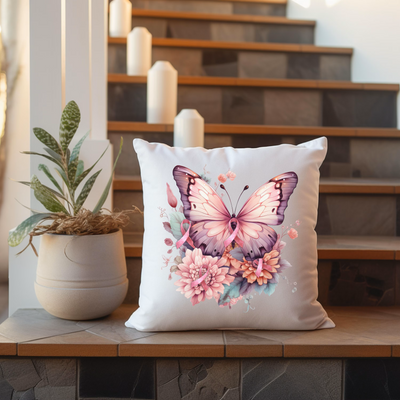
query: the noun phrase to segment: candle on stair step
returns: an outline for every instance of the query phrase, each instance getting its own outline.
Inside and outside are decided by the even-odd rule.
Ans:
[[[132,13],[132,3],[128,0],[114,0],[110,2],[109,23],[109,37],[127,37],[132,28],[131,29]]]
[[[157,61],[149,71],[148,73],[147,86],[147,122],[151,124],[153,123],[164,124],[173,124],[177,111],[177,89],[178,73],[168,61]]]
[[[183,109],[176,117],[174,123],[174,147],[204,147],[204,118],[199,114],[197,110],[193,109]]]
[[[144,27],[136,27],[128,34],[127,41],[127,74],[133,76],[147,76],[148,72],[151,67],[152,57],[152,34]]]

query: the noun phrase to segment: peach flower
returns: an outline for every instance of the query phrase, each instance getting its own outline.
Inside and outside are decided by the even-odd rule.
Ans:
[[[220,174],[218,177],[218,180],[222,183],[226,182],[227,178],[224,174]]]
[[[201,249],[194,249],[193,251],[187,250],[181,264],[178,265],[178,270],[176,274],[182,277],[174,284],[180,287],[176,290],[184,294],[186,298],[190,298],[193,305],[212,298],[218,299],[224,291],[224,285],[229,285],[234,280],[234,276],[228,275],[229,268],[223,268],[225,260],[203,255]],[[205,276],[205,278],[200,282],[197,281]]]
[[[298,237],[298,232],[293,228],[291,228],[288,232],[288,236],[292,239],[294,239]]]
[[[229,270],[229,274],[233,275],[237,273],[241,268],[241,261],[238,260],[229,253],[233,250],[233,246],[230,244],[225,250],[220,260],[224,260],[224,264],[223,265],[230,268]]]
[[[272,250],[271,252],[267,253],[263,256],[263,264],[261,272],[259,277],[257,277],[256,273],[258,266],[258,260],[250,261],[244,260],[240,269],[244,270],[243,278],[246,278],[249,283],[254,283],[256,280],[259,285],[267,284],[269,280],[273,279],[272,273],[275,273],[280,267],[279,263],[280,253],[276,250]]]

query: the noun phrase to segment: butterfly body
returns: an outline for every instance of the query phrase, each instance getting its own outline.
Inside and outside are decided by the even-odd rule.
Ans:
[[[298,178],[295,172],[288,172],[275,177],[255,191],[245,203],[237,215],[235,209],[230,213],[221,198],[211,186],[207,183],[196,173],[188,168],[177,165],[172,172],[180,192],[183,205],[183,212],[185,216],[192,223],[189,235],[196,247],[201,249],[204,255],[221,256],[225,249],[226,243],[236,242],[242,249],[244,255],[247,259],[252,260],[259,258],[271,250],[277,239],[277,233],[268,225],[278,225],[282,223],[289,198],[297,185]],[[248,189],[249,185],[245,185],[244,191]],[[227,190],[222,184],[221,189]]]

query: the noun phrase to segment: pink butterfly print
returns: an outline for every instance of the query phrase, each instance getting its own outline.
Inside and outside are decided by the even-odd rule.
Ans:
[[[215,256],[221,256],[225,249],[224,242],[231,236],[233,231],[238,227],[235,242],[240,245],[246,258],[252,260],[263,257],[265,253],[270,252],[277,239],[277,234],[269,225],[280,225],[284,219],[284,212],[287,207],[289,199],[297,185],[298,180],[297,173],[289,172],[276,176],[256,190],[248,199],[237,215],[229,212],[221,198],[212,187],[205,182],[197,173],[183,166],[176,166],[173,171],[173,175],[181,195],[185,217],[192,222],[189,235],[196,248],[200,248],[204,254]],[[250,188],[246,185],[242,193]],[[226,190],[222,184],[221,189]]]

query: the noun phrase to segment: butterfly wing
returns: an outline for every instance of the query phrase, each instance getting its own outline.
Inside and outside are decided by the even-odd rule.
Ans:
[[[222,200],[214,190],[196,173],[188,168],[181,166],[176,166],[173,171],[173,175],[181,195],[181,200],[183,204],[183,211],[185,216],[192,224],[190,231],[190,237],[193,241],[196,247],[202,249],[203,253],[208,255],[217,256],[222,255],[224,251],[224,241],[230,235],[228,227],[231,216]]]
[[[242,249],[246,258],[253,259],[262,257],[266,252],[270,252],[277,239],[277,233],[268,225],[280,225],[284,219],[284,212],[287,207],[289,199],[297,185],[298,179],[297,174],[293,172],[288,172],[277,176],[262,186],[252,194],[242,208],[237,217],[239,224],[238,238],[243,241]]]

